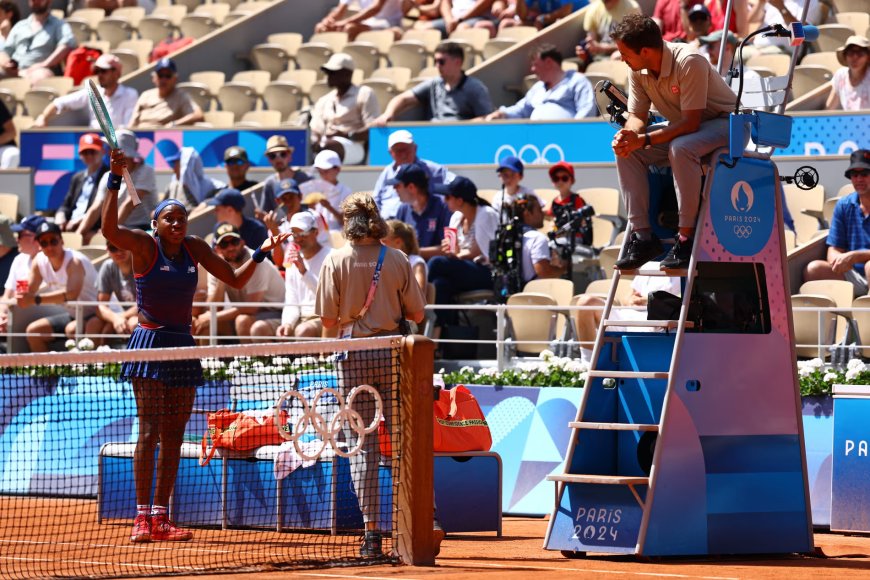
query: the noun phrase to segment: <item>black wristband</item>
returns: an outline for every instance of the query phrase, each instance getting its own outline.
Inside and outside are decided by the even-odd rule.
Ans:
[[[257,248],[252,255],[252,260],[257,263],[261,263],[268,257],[268,252],[263,251],[261,248]]]
[[[110,172],[107,182],[107,189],[112,190],[119,191],[122,183],[122,176]]]
[[[34,304],[37,305],[41,305],[42,301],[42,296],[37,294],[34,298]]]

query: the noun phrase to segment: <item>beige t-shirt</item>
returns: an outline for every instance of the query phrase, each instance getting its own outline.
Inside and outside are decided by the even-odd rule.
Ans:
[[[325,259],[318,282],[315,313],[325,318],[338,319],[340,327],[354,320],[353,337],[365,337],[397,331],[402,311],[407,315],[421,311],[425,305],[425,299],[412,274],[409,261],[403,252],[387,247],[378,285],[370,308],[361,319],[357,319],[366,301],[381,248],[381,244],[365,245],[346,244],[345,246],[330,253]]]
[[[660,75],[657,79],[646,69],[631,72],[629,79],[629,94],[628,111],[636,115],[643,115],[649,112],[651,105],[670,122],[678,122],[682,117],[682,111],[702,109],[702,121],[706,121],[726,114],[733,110],[736,98],[735,94],[709,62],[690,45],[669,43],[665,42],[662,54],[662,63]]]
[[[209,296],[217,295],[219,299],[225,295],[228,302],[250,302],[250,296],[261,292],[264,293],[261,303],[284,303],[284,281],[276,267],[269,260],[265,260],[258,264],[252,277],[242,288],[237,289],[229,286],[211,274],[208,275],[208,288]],[[246,248],[243,259],[236,263],[231,264],[235,270],[251,258],[251,250]],[[259,310],[279,312],[282,307],[272,306],[264,306]]]
[[[130,126],[164,126],[194,112],[194,104],[191,98],[185,93],[175,88],[165,99],[160,96],[157,88],[147,90],[141,94],[137,102],[130,121]]]
[[[324,134],[336,131],[347,133],[363,131],[378,115],[380,110],[374,93],[370,87],[352,85],[339,100],[336,89],[331,91],[319,99],[314,105],[310,125],[311,137],[313,141],[317,141]]]

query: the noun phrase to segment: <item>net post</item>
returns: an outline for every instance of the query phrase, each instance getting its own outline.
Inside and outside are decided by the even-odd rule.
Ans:
[[[402,483],[399,487],[396,501],[397,547],[399,556],[404,563],[412,565],[435,565],[433,533],[434,508],[433,469],[433,401],[434,341],[419,335],[403,338],[401,349],[401,364],[402,368],[400,385],[401,425],[400,433],[401,449],[399,460]]]

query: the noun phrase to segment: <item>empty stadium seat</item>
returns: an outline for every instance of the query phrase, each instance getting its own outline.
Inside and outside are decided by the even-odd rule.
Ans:
[[[255,110],[259,99],[256,91],[250,84],[244,83],[231,83],[221,86],[218,92],[218,100],[221,110],[233,113],[234,119],[241,119],[242,115],[249,111]]]
[[[308,97],[310,102],[312,106],[321,98],[330,92],[331,88],[327,85],[326,81],[319,80],[312,84],[309,90]]]
[[[784,76],[788,74],[788,70],[790,65],[791,57],[785,54],[756,54],[747,60],[747,66],[754,69],[759,68],[764,68],[769,69],[773,72],[775,76]]]
[[[798,244],[804,244],[814,237],[819,231],[818,219],[806,214],[802,210],[809,210],[823,212],[825,196],[823,186],[819,185],[809,190],[803,190],[792,184],[783,184],[783,188],[785,200],[795,224],[796,240]]]
[[[280,73],[287,69],[293,59],[284,47],[278,44],[268,43],[253,46],[250,54],[253,65],[258,69],[266,71],[270,74],[271,79],[276,79]]]
[[[483,59],[486,60],[507,49],[518,43],[523,42],[535,36],[538,32],[536,28],[532,26],[514,26],[501,29],[495,38],[487,40],[483,49]]]
[[[391,82],[399,92],[404,91],[411,77],[411,70],[403,67],[381,67],[372,72],[367,80],[385,80]]]
[[[247,71],[241,71],[233,75],[231,83],[240,83],[247,84],[254,88],[255,91],[258,96],[262,96],[265,89],[271,80],[268,72],[259,70],[251,70]]]
[[[299,86],[303,95],[307,97],[310,93],[313,86],[318,81],[318,75],[316,71],[304,69],[303,69],[285,71],[279,75],[278,80],[295,83]]]
[[[401,92],[395,85],[394,83],[385,79],[373,78],[365,80],[362,84],[372,89],[375,95],[381,110],[385,109],[390,100]]]
[[[302,105],[305,94],[297,83],[279,80],[271,82],[266,88],[264,92],[263,99],[267,108],[273,110],[280,111],[282,118],[282,122],[286,121],[290,114],[300,109]]]
[[[138,39],[132,39],[124,41],[118,44],[117,48],[132,51],[136,53],[142,66],[148,63],[150,55],[154,47],[154,42],[149,39],[140,38]]]
[[[840,24],[823,24],[818,26],[819,36],[814,45],[818,51],[822,52],[829,51],[836,51],[839,47],[844,45],[849,36],[855,35],[855,31],[851,27]]]
[[[867,32],[870,27],[870,15],[866,12],[841,12],[836,14],[836,19],[838,23],[850,27],[859,35],[866,36]]]
[[[177,89],[185,93],[205,112],[211,109],[214,96],[211,92],[208,86],[203,83],[191,82],[181,82],[176,85]]]
[[[295,58],[296,64],[299,69],[311,70],[317,73],[319,78],[325,77],[325,75],[320,68],[327,62],[334,51],[327,45],[319,43],[315,44],[309,43],[303,43],[297,50]]]
[[[34,117],[39,116],[52,101],[60,95],[57,91],[49,87],[34,87],[25,93],[23,100],[23,105],[28,115]]]
[[[843,66],[838,62],[836,52],[830,51],[826,52],[812,53],[805,55],[801,61],[800,65],[819,65],[828,69],[832,74]]]
[[[121,62],[122,68],[122,74],[125,75],[129,74],[139,69],[143,64],[137,52],[127,49],[115,49],[111,53],[118,57]]]
[[[429,55],[433,55],[435,50],[442,40],[440,32],[434,29],[412,29],[405,30],[399,42],[412,41],[421,43],[424,47]]]
[[[82,8],[73,11],[65,20],[70,27],[78,43],[81,44],[93,39],[96,35],[97,27],[100,21],[106,18],[105,10],[94,8]]]
[[[173,4],[171,5],[163,5],[157,6],[153,12],[141,19],[137,27],[137,32],[141,38],[150,40],[156,44],[168,38],[174,37],[176,33],[180,32],[180,25],[183,18],[187,13],[187,7],[180,4]]]
[[[464,28],[454,30],[449,37],[449,41],[462,45],[465,52],[463,68],[465,71],[471,68],[482,58],[484,46],[489,39],[489,31],[479,28]]]
[[[216,98],[219,88],[226,82],[226,76],[223,71],[199,71],[190,73],[188,80],[195,83],[201,83],[207,86],[213,98]]]
[[[351,56],[357,70],[362,70],[366,77],[370,76],[372,72],[381,66],[381,56],[379,50],[375,45],[368,43],[363,43],[354,42],[346,44],[342,51]]]
[[[114,48],[121,42],[134,37],[135,28],[129,20],[109,17],[100,21],[97,26],[97,35],[99,39],[109,42],[110,47]]]
[[[420,72],[427,64],[427,52],[423,44],[416,41],[404,42],[394,43],[390,48],[388,55],[390,66],[408,68],[414,76],[418,76]]]
[[[586,74],[599,74],[606,75],[612,83],[622,88],[627,88],[628,76],[630,70],[624,62],[612,60],[602,60],[589,63],[586,69]]]
[[[303,43],[303,38],[300,33],[292,32],[285,32],[283,33],[276,33],[268,35],[266,39],[266,43],[280,45],[286,50],[291,57],[295,59],[295,55],[299,46]]]
[[[243,114],[240,121],[235,122],[235,126],[240,127],[264,127],[269,128],[279,126],[282,121],[282,112],[275,110],[267,110],[263,110],[249,111]]]
[[[870,13],[870,0],[832,0],[833,5],[837,13],[849,12]]]
[[[50,88],[57,92],[60,95],[64,95],[70,92],[74,86],[74,82],[72,78],[64,76],[54,76],[38,80],[33,84],[33,88]]]
[[[8,78],[0,79],[0,91],[6,95],[2,98],[12,114],[14,116],[18,107],[23,107],[24,99],[25,95],[31,88],[30,82],[24,78],[14,77],[16,78]]]
[[[793,98],[798,98],[830,81],[833,75],[826,67],[819,65],[812,65],[802,64],[795,67],[792,83]]]
[[[325,44],[334,52],[341,52],[344,47],[348,42],[348,36],[346,32],[335,31],[331,32],[313,33],[306,44]]]
[[[232,126],[235,118],[234,114],[231,111],[213,110],[204,112],[204,122],[205,124],[215,128],[228,128]]]

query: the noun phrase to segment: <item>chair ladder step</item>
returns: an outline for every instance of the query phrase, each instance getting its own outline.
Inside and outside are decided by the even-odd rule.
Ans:
[[[620,423],[598,422],[583,422],[573,421],[569,423],[569,427],[575,429],[598,430],[634,431],[655,432],[659,432],[659,426],[655,424],[638,424]]]
[[[587,372],[589,376],[594,378],[635,379],[669,379],[669,372],[637,371],[623,371],[601,370],[591,370]]]
[[[678,327],[679,320],[624,320],[608,319],[603,321],[605,327],[647,328],[659,328],[674,329]],[[694,323],[687,320],[685,328],[694,328]]]
[[[633,271],[622,271],[623,275],[639,275],[651,277],[687,277],[689,273],[689,269],[670,269],[666,270],[654,269],[638,269]]]
[[[580,483],[610,485],[648,485],[649,481],[649,477],[627,476],[614,476],[583,474],[556,474],[547,476],[547,480],[551,481],[569,483]]]

